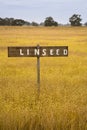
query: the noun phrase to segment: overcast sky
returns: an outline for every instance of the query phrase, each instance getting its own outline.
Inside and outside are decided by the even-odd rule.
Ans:
[[[77,14],[81,14],[81,18],[83,19],[82,23],[87,22],[87,0],[0,0],[0,17],[4,18],[5,17],[10,17],[19,18],[30,21],[30,22],[34,21],[39,22],[43,22],[46,17],[51,16],[55,19],[54,20],[58,21],[60,23],[68,23],[69,19],[69,17],[71,17],[74,13]]]

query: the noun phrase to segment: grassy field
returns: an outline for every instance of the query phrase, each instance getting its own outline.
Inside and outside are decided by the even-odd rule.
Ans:
[[[87,27],[52,27],[48,28],[42,27],[7,27],[3,26],[5,27],[0,27],[0,130],[87,130]],[[52,45],[65,45],[69,46],[69,57],[40,58],[41,64],[41,91],[39,99],[37,99],[37,67],[36,69],[37,62],[37,58],[8,58],[8,54],[7,49],[8,46],[36,46],[37,44],[49,46]]]

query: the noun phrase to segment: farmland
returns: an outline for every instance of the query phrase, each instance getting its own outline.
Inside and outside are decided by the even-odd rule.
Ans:
[[[0,29],[0,130],[87,130],[87,28],[85,27],[17,27],[1,26]],[[40,60],[41,65],[40,72],[41,79],[40,90],[40,95],[37,99],[37,59],[35,58],[22,57],[18,58],[8,58],[8,54],[7,47],[10,46],[35,46],[38,44],[44,46],[69,46],[69,57],[41,57]]]

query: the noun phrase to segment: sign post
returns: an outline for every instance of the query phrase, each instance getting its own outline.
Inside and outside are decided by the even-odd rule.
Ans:
[[[37,59],[37,80],[38,92],[38,96],[40,93],[40,56],[38,54]],[[37,49],[39,49],[39,45],[37,45]]]
[[[68,46],[42,46],[36,45],[38,46],[33,46],[25,47],[21,46],[23,47],[8,47],[8,57],[37,57],[37,78],[38,92],[38,96],[40,93],[40,57],[67,57],[68,55]]]

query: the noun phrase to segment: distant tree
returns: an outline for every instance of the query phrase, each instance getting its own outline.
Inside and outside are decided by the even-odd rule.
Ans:
[[[54,20],[52,17],[47,17],[44,22],[44,25],[47,26],[58,26],[58,23],[55,21]]]
[[[54,20],[53,26],[58,26],[58,23],[55,21]]]
[[[4,25],[11,26],[14,20],[14,18],[5,18],[4,21]]]
[[[25,25],[29,26],[30,24],[30,22],[26,21],[25,21],[24,25]]]
[[[69,18],[69,22],[71,23],[71,26],[81,26],[83,24],[79,23],[83,20],[80,18],[82,16],[78,14],[74,14],[73,16]]]
[[[25,24],[25,21],[20,19],[15,19],[12,23],[13,26],[21,26]]]
[[[44,22],[42,22],[41,21],[40,26],[44,26]]]
[[[4,25],[4,21],[1,17],[0,20],[0,25]]]
[[[7,18],[2,19],[4,18],[0,18],[0,25],[4,25],[8,26],[11,25],[11,19]]]
[[[9,26],[19,26],[26,25],[30,25],[30,23],[21,19],[8,18],[7,17],[5,18],[0,18],[0,25],[6,26],[4,25]]]
[[[14,18],[9,18],[9,22],[11,26],[14,20]]]
[[[34,26],[38,26],[39,24],[35,22],[32,22],[31,25]]]
[[[87,26],[87,22],[83,25]]]
[[[10,25],[9,18],[5,18],[4,21],[4,25]]]

